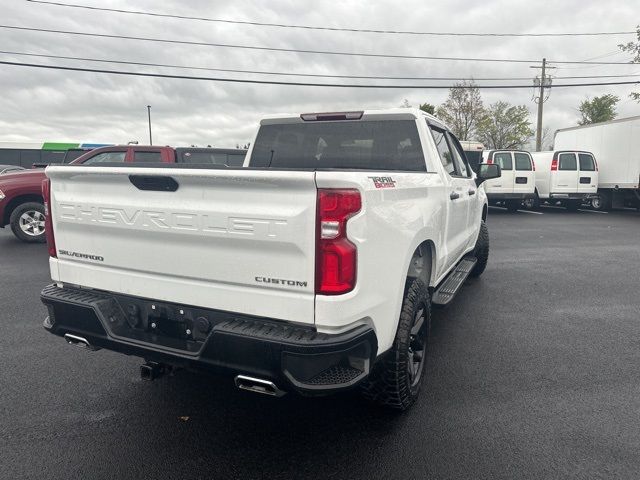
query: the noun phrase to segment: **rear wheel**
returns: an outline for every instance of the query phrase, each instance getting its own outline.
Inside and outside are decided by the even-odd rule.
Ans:
[[[473,253],[477,260],[477,262],[470,274],[471,277],[479,277],[484,271],[488,262],[489,254],[489,237],[488,228],[484,220],[481,220],[480,230],[476,244]]]
[[[596,196],[591,199],[591,207],[595,210],[602,211],[607,210],[611,208],[611,199],[609,195],[605,192],[599,192]]]
[[[363,383],[361,387],[363,396],[369,400],[384,406],[403,411],[409,408],[416,400],[423,381],[431,321],[430,302],[430,295],[426,284],[420,279],[411,279],[404,297],[397,332],[392,347],[374,366],[370,375]]]
[[[533,198],[527,198],[523,201],[523,205],[525,209],[530,210],[534,210],[532,209],[537,208],[537,204],[536,199],[532,197]]]
[[[13,210],[10,217],[10,222],[11,228],[15,236],[23,242],[34,243],[42,243],[46,241],[45,234],[45,226],[44,205],[37,202],[29,202],[20,205]]]

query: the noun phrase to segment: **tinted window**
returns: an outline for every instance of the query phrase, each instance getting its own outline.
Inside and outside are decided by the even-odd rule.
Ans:
[[[499,153],[495,153],[493,157],[493,162],[501,166],[501,170],[513,170],[511,152],[501,152]]]
[[[290,124],[264,125],[260,127],[251,159],[250,166],[254,167],[355,169],[374,170],[394,170],[425,171],[426,167],[415,121],[407,120],[392,121],[312,122]]]
[[[452,155],[445,137],[445,131],[431,127],[431,132],[437,149],[440,157],[441,162],[446,172],[450,175],[457,175],[456,168]]]
[[[532,167],[531,160],[528,154],[519,152],[514,152],[516,170],[523,171],[531,171]]]
[[[227,159],[227,165],[230,166],[242,166],[244,162],[246,156],[243,152],[243,154],[228,154]]]
[[[470,171],[467,167],[466,159],[457,139],[449,132],[446,133],[449,143],[450,149],[453,155],[455,166],[456,164],[456,171],[459,172],[459,175],[467,177],[470,176]]]
[[[116,162],[124,162],[126,152],[122,151],[117,152],[106,152],[100,153],[84,161],[83,164],[87,165],[103,163]]]
[[[134,151],[134,162],[144,162],[149,163],[158,162],[162,162],[161,152],[145,151]]]
[[[199,152],[184,152],[181,158],[183,163],[192,164],[205,164],[226,165],[227,159],[227,153],[207,152]]]
[[[591,155],[587,154],[580,153],[579,155],[578,153],[580,169],[582,171],[595,171],[595,163],[593,158]]]
[[[577,170],[577,164],[575,154],[564,153],[559,155],[559,170],[566,170],[573,171]]]

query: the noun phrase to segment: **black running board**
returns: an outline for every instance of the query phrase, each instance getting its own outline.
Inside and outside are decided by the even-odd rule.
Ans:
[[[433,293],[432,300],[432,305],[443,306],[448,305],[455,296],[473,269],[477,262],[477,258],[473,256],[465,256],[447,276],[440,284]]]

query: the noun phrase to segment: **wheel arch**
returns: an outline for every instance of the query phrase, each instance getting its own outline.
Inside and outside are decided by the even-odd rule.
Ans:
[[[412,255],[407,272],[406,279],[410,279],[419,278],[423,280],[427,286],[431,287],[433,276],[435,271],[436,253],[436,248],[435,243],[431,240],[425,240],[417,246]]]
[[[44,200],[41,195],[33,194],[25,194],[16,197],[10,200],[7,204],[4,211],[4,215],[2,221],[2,225],[6,225],[9,224],[11,215],[16,208],[20,205],[24,203],[33,202],[44,204]]]

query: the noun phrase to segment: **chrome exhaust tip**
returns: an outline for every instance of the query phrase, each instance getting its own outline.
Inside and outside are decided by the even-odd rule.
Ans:
[[[78,336],[70,334],[65,334],[64,337],[68,344],[74,346],[79,346],[84,348],[90,351],[95,351],[100,350],[100,347],[97,347],[90,344],[88,340],[83,337]]]
[[[234,380],[235,384],[238,389],[275,397],[281,397],[287,393],[280,389],[271,381],[243,375],[237,375]]]

